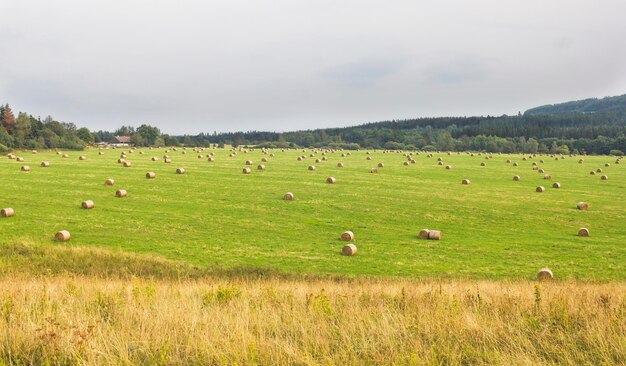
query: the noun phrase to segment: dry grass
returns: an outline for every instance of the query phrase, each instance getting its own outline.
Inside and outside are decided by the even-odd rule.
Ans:
[[[240,364],[356,365],[409,364],[501,364],[524,365],[547,364],[598,364],[614,365],[626,363],[626,283],[500,281],[386,279],[337,277],[333,278],[291,277],[277,274],[208,272],[184,264],[161,259],[93,249],[16,245],[0,249],[0,364],[76,364],[91,365],[114,364]]]
[[[333,364],[337,365],[432,364],[624,364],[626,360],[626,307],[624,284],[496,282],[421,282],[405,280],[348,280],[341,282],[326,280],[238,280],[214,278],[192,281],[113,280],[63,276],[54,278],[0,280],[2,316],[0,320],[0,357],[7,364],[93,364]]]

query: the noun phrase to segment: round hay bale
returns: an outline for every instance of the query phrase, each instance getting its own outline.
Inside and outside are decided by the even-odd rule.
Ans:
[[[65,230],[60,230],[62,231],[58,231],[55,235],[55,240],[59,242],[64,242],[69,240],[70,238],[70,234],[69,232]]]
[[[443,158],[441,157],[440,156],[437,160],[440,162],[443,162]]]
[[[164,163],[168,163],[168,164],[172,162],[172,160],[168,158],[166,159],[164,159]]]
[[[485,162],[481,162],[480,166],[481,165],[482,166],[486,166],[486,163]]]
[[[251,173],[251,169],[249,168],[244,168],[242,171],[243,174],[249,174]]]
[[[311,171],[317,170],[316,169],[316,167],[312,165],[310,166],[308,166],[308,170]]]
[[[321,163],[321,159],[317,159],[316,158],[315,163]]]
[[[447,170],[451,170],[452,168],[452,166],[448,165],[444,168]]]
[[[148,179],[154,179],[156,176],[155,172],[150,172],[152,171],[148,172],[147,172],[145,176]]]
[[[419,238],[422,239],[428,239],[429,234],[430,230],[428,229],[422,229],[418,235]]]
[[[202,159],[205,157],[202,155],[197,155],[197,159]]]
[[[545,180],[551,180],[551,175],[547,174],[545,174],[543,178]]]
[[[81,207],[84,209],[90,209],[94,208],[94,204],[93,200],[87,200],[82,202]]]
[[[351,231],[345,231],[345,232],[341,234],[341,240],[346,241],[353,241],[355,237],[353,232]]]
[[[589,206],[588,203],[584,202],[578,202],[577,205],[577,209],[582,210],[587,210]]]
[[[513,166],[517,167],[519,165],[516,161],[514,164],[513,162]]]
[[[556,182],[554,184],[553,182],[552,188],[557,188],[555,189],[561,188],[561,187],[560,183]]]
[[[114,185],[114,180],[109,178],[110,179],[106,179],[104,184],[108,186],[110,186]]]
[[[599,168],[597,169],[596,170],[597,173],[601,173],[604,171],[600,168]]]
[[[12,208],[4,208],[0,210],[0,216],[3,217],[10,217],[14,216],[14,209]]]
[[[538,173],[544,173],[545,172],[544,169],[538,169]]]
[[[30,167],[25,165],[21,167],[21,171],[25,172],[29,172],[30,171]]]
[[[507,158],[506,163],[511,163],[511,161],[512,160],[508,159]]]
[[[609,167],[611,165],[609,163],[605,163],[605,167]]]
[[[68,154],[64,154],[63,153],[62,158],[67,158],[70,156]]]
[[[470,184],[470,180],[468,179],[463,179],[462,182],[463,185],[468,185]]]
[[[125,190],[117,190],[115,194],[116,196],[116,197],[120,198],[128,196],[127,195],[127,191]]]
[[[370,172],[371,173],[378,173],[378,169],[376,168],[372,168]]]
[[[332,184],[336,183],[336,179],[333,177],[329,177],[326,179],[326,183],[331,184]]]
[[[595,171],[590,171],[590,175],[595,175],[596,174]]]
[[[403,164],[403,165],[408,166],[409,165],[409,161],[405,161]]]
[[[49,162],[44,161],[42,162],[41,162],[40,166],[43,167],[49,167]]]
[[[608,180],[608,176],[606,175],[602,175],[601,178],[601,180]]]
[[[261,164],[257,166],[257,170],[265,170],[265,165]]]
[[[344,167],[344,164],[342,162],[338,162],[340,163],[337,163],[337,167]]]
[[[578,236],[583,237],[588,237],[590,233],[588,228],[580,228],[578,231]]]
[[[384,168],[384,163],[381,162],[377,164],[377,166],[382,168],[383,166]]]
[[[151,159],[153,161],[158,161],[158,158],[153,156]]]
[[[303,159],[301,156],[297,158],[298,161],[302,161]]]
[[[327,156],[323,156],[322,159],[322,161],[327,161],[328,160]]]
[[[438,166],[443,166],[444,163],[441,161],[439,161],[438,164]]]
[[[539,186],[536,188],[536,192],[540,193],[545,191],[545,188],[543,186]]]
[[[101,151],[100,150],[99,155],[104,155],[104,153],[105,152]]]
[[[207,160],[209,162],[213,162],[214,160],[214,158],[212,157],[208,157]]]
[[[372,157],[371,156],[367,156],[366,160],[372,160]]]
[[[578,163],[581,164],[585,161],[583,159],[579,159]]]
[[[513,181],[520,181],[521,177],[520,179],[520,176],[516,175],[513,177]]]
[[[435,230],[429,230],[428,236],[428,240],[440,240],[441,238],[441,231]]]
[[[539,281],[552,280],[553,278],[553,274],[551,270],[547,268],[543,268],[539,270],[536,275],[536,279]]]
[[[176,169],[176,174],[183,174],[185,173],[185,169],[181,167]]]
[[[163,157],[161,158],[165,159],[163,160],[170,159],[169,155],[163,155]]]
[[[288,192],[284,194],[283,199],[286,200],[290,201],[294,199],[294,194],[290,192]]]
[[[80,157],[79,155],[79,160],[86,160],[87,159],[86,156],[81,155]]]
[[[357,247],[353,244],[346,244],[342,249],[342,254],[345,256],[353,256],[357,251]]]
[[[23,157],[17,157],[16,160],[18,162],[23,162],[25,161]]]
[[[125,161],[123,164],[124,167],[131,167],[132,165],[133,164],[129,161]]]
[[[544,161],[543,158],[542,160],[541,158],[540,163],[542,163],[543,165]]]
[[[268,159],[264,157],[264,158],[261,159],[261,162],[268,162]]]
[[[247,165],[252,165],[253,163],[253,161],[252,160],[248,160],[244,163]]]

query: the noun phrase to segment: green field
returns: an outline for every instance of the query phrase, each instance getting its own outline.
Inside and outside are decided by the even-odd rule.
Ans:
[[[69,153],[68,159],[53,152],[14,152],[25,159],[25,163],[3,157],[0,161],[1,192],[0,207],[14,207],[15,217],[0,219],[0,244],[31,243],[55,246],[100,247],[139,253],[151,253],[201,266],[269,269],[291,273],[433,277],[531,279],[540,267],[550,267],[559,279],[626,280],[626,164],[615,164],[614,156],[585,156],[583,165],[578,163],[579,157],[554,158],[540,155],[524,161],[521,155],[479,155],[435,153],[430,159],[425,152],[414,156],[416,163],[405,166],[403,153],[371,151],[372,160],[366,160],[366,151],[356,151],[342,158],[342,152],[328,152],[328,160],[316,164],[310,150],[274,150],[275,158],[258,151],[240,152],[233,158],[229,149],[206,149],[201,160],[192,149],[169,152],[172,164],[163,163],[164,148],[151,150],[138,149],[127,157],[133,166],[126,168],[116,162],[123,149]],[[355,233],[358,252],[354,257],[341,256],[340,234],[347,229]],[[442,241],[417,239],[422,228],[442,230]],[[71,241],[59,244],[53,240],[57,230],[71,231]],[[549,181],[531,167],[534,161],[553,178]],[[96,203],[93,210],[81,210],[81,202],[90,198]],[[250,175],[241,174],[247,159],[254,161]],[[588,212],[575,209],[579,200],[590,203]],[[590,237],[577,237],[580,227],[590,228]],[[127,198],[115,198],[116,189],[128,190]],[[289,191],[295,194],[294,201],[283,201],[283,194]],[[369,172],[381,161],[385,164],[376,175]],[[337,179],[336,185],[324,183],[330,175]],[[147,171],[155,171],[156,179],[145,179]],[[115,186],[104,186],[106,178],[114,178]],[[207,162],[207,153],[214,152],[215,162]],[[20,172],[21,165],[30,165],[31,172]],[[540,184],[547,189],[542,194],[534,191]],[[187,172],[180,176],[174,171],[182,166]],[[437,164],[439,156],[451,170]],[[471,179],[471,185],[461,185],[461,179]],[[51,163],[47,168],[38,166],[43,160]],[[598,168],[605,170],[602,174],[589,175]],[[257,171],[258,164],[265,164],[266,171]],[[562,184],[560,189],[551,188],[554,181]],[[513,175],[521,175],[521,181],[513,182]],[[316,165],[316,171],[307,170],[308,165]],[[79,162],[78,155],[85,155],[87,159]],[[301,154],[308,159],[296,161]],[[346,167],[336,167],[341,160]]]

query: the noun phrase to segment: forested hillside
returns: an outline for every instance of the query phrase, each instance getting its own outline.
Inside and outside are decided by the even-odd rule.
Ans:
[[[281,133],[256,131],[173,136],[162,134],[158,128],[144,124],[138,127],[124,126],[113,132],[103,131],[92,132],[85,128],[77,128],[74,124],[58,122],[51,117],[41,120],[20,111],[16,119],[8,104],[0,106],[0,150],[15,148],[52,148],[81,149],[92,142],[113,142],[116,135],[130,136],[133,144],[139,146],[166,146],[248,145],[257,145],[271,147],[322,146],[339,147],[347,149],[370,148],[382,149],[463,150],[477,150],[508,153],[521,152],[583,153],[596,154],[620,154],[626,150],[626,95],[598,99],[589,99],[539,107],[514,116],[490,116],[423,118],[375,122],[349,127],[286,132]]]

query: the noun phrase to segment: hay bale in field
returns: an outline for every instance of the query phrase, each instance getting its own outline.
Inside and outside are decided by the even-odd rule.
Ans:
[[[513,166],[517,167],[518,165],[518,163],[516,162],[512,164],[514,165]]]
[[[351,231],[346,231],[341,234],[341,240],[346,241],[353,241],[355,237],[353,232]]]
[[[556,182],[554,183],[553,183],[552,187],[557,189],[560,188],[561,188],[561,187],[560,183]]]
[[[506,163],[511,163],[511,161],[512,160],[508,159],[507,158]]]
[[[18,162],[23,162],[26,160],[22,157],[17,157],[16,160]]]
[[[597,173],[601,173],[604,171],[600,168],[599,168],[597,169],[596,170]]]
[[[344,164],[342,162],[338,162],[340,163],[337,163],[337,167],[344,167]]]
[[[372,168],[370,171],[370,173],[378,173],[378,169],[376,168]]]
[[[377,166],[382,168],[383,166],[384,168],[384,163],[381,162],[377,164]]]
[[[536,275],[536,279],[539,281],[552,280],[553,278],[553,274],[551,270],[547,268],[543,268],[539,270]]]
[[[316,169],[316,167],[312,165],[310,166],[308,166],[308,170],[311,171],[317,170]]]
[[[296,159],[299,161],[305,160],[301,157],[303,156],[300,156]]]
[[[595,175],[596,174],[595,171],[590,171],[590,175]]]
[[[577,204],[577,208],[580,210],[587,210],[589,206],[588,203],[584,202],[578,202]]]
[[[4,208],[0,210],[0,216],[3,217],[10,217],[14,216],[14,209],[12,208]]]
[[[609,163],[605,163],[605,167],[609,167],[611,165]]]
[[[40,166],[43,167],[49,167],[49,162],[45,161],[44,161],[42,162],[41,162]]]
[[[440,162],[443,162],[443,158],[441,157],[440,156],[437,160]]]
[[[440,240],[441,238],[441,231],[435,230],[429,230],[428,235],[428,240]]]
[[[261,162],[268,162],[268,159],[265,157],[264,156],[261,160]]]
[[[336,179],[333,177],[329,177],[326,179],[326,183],[331,184],[332,184],[336,183]]]
[[[452,166],[448,165],[444,168],[447,170],[451,170],[452,168]]]
[[[290,192],[288,192],[284,194],[283,199],[286,200],[290,201],[294,199],[294,194]]]
[[[28,172],[30,171],[30,167],[25,165],[23,167],[22,165],[20,170],[24,172]]]
[[[371,156],[367,156],[366,160],[372,160],[372,157]]]
[[[426,240],[428,237],[430,230],[428,229],[422,229],[418,235],[418,238]]]
[[[116,197],[120,198],[128,196],[127,195],[127,191],[125,190],[117,190],[115,194],[116,196]]]
[[[80,157],[79,155],[79,160],[86,160],[87,159],[86,156],[81,155]]]
[[[608,176],[606,175],[602,175],[601,178],[601,180],[608,180]]]
[[[213,162],[214,160],[214,158],[212,157],[208,157],[207,160],[209,162]]]
[[[544,161],[543,158],[542,160],[541,158],[540,163],[542,163],[543,165]]]
[[[180,167],[176,169],[176,174],[179,174],[180,175],[185,173],[185,169],[181,167]]]
[[[197,159],[202,159],[205,157],[202,155],[197,155]]]
[[[84,209],[90,209],[94,208],[94,202],[91,200],[87,200],[82,202],[81,207]]]
[[[532,166],[537,166],[537,164],[538,163],[534,162],[533,161]]]
[[[253,163],[253,161],[251,160],[246,160],[245,165],[252,165]]]
[[[272,153],[271,152],[270,157],[275,157],[275,155],[276,154]]]
[[[357,247],[353,244],[346,244],[342,249],[342,254],[345,256],[353,256],[357,251]]]
[[[104,184],[108,186],[110,186],[114,185],[114,180],[109,178],[110,179],[106,179]]]
[[[172,160],[168,158],[169,159],[164,159],[164,163],[171,163],[172,161]]]
[[[519,177],[521,176],[515,175],[513,178],[514,181],[520,181],[521,178]]]
[[[588,228],[580,228],[578,231],[578,236],[583,237],[588,237],[590,233]]]
[[[546,171],[544,169],[540,168],[539,170],[538,168],[538,173],[543,173]]]
[[[69,240],[70,238],[70,234],[69,232],[65,230],[60,230],[62,231],[58,231],[55,235],[55,240],[60,242],[64,242]]]
[[[321,159],[317,159],[316,158],[315,163],[321,163]]]
[[[543,186],[539,186],[536,188],[536,192],[541,193],[545,191],[545,188]]]
[[[486,163],[485,162],[481,162],[480,166],[481,165],[482,166],[486,166]]]
[[[158,158],[153,156],[151,159],[151,161],[158,161]]]
[[[403,164],[403,165],[408,166],[409,165],[409,161],[405,161]]]
[[[468,185],[470,184],[470,180],[468,179],[463,179],[462,182],[463,185]]]
[[[251,173],[251,169],[249,168],[243,168],[242,173],[245,174],[249,174]]]
[[[265,165],[261,164],[257,166],[257,170],[265,170]]]
[[[67,158],[70,156],[68,154],[64,154],[63,153],[62,158]]]
[[[583,159],[579,159],[578,163],[581,164],[585,161]]]
[[[341,157],[346,157],[346,155],[347,154],[343,153],[342,152]]]
[[[323,156],[322,159],[323,161],[327,161],[328,160],[327,156]]]
[[[545,180],[551,180],[551,175],[547,174],[545,174],[543,178]]]
[[[123,164],[124,167],[131,167],[132,165],[133,164],[129,161],[125,161]]]
[[[156,177],[156,173],[154,172],[147,172],[145,176],[148,179],[154,179]]]
[[[100,150],[99,155],[104,155],[104,153],[105,152],[101,151]]]
[[[444,163],[441,161],[439,161],[438,164],[438,166],[443,166]]]

